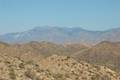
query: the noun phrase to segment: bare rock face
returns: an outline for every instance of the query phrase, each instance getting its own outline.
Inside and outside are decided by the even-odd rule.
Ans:
[[[42,60],[38,63],[30,61],[25,62],[18,57],[12,57],[3,55],[1,56],[0,57],[0,80],[120,80],[119,75],[117,72],[113,71],[108,68],[103,66],[93,65],[87,63],[83,61],[78,62],[72,58],[68,56],[60,56],[54,55],[46,58]]]

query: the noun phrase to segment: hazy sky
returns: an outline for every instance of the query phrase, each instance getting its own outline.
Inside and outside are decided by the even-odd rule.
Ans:
[[[36,26],[42,26],[46,25],[55,26],[61,26],[74,27],[78,26],[89,30],[104,30],[106,29],[120,27],[120,0],[0,0],[0,34],[11,32],[14,32],[27,30],[32,28]]]

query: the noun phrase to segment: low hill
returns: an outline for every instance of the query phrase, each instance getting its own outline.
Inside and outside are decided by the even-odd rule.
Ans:
[[[120,70],[120,46],[119,42],[117,43],[116,43],[105,41],[102,42],[89,49],[84,51],[81,53],[80,51],[76,53],[74,54],[76,54],[75,57],[80,59],[85,60],[88,62],[96,64],[105,65],[115,70]]]
[[[46,41],[40,42],[33,41],[25,44],[16,44],[12,45],[6,44],[4,42],[4,45],[1,41],[0,46],[0,54],[8,55],[11,56],[20,57],[26,60],[30,60],[31,59],[35,60],[39,60],[43,58],[54,54],[61,55],[71,55],[76,52],[83,49],[87,48],[89,48],[85,46],[80,44],[76,45],[77,44],[65,45],[60,45],[49,42],[44,42]]]

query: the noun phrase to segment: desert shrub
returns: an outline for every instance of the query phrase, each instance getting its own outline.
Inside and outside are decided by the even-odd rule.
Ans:
[[[32,64],[32,66],[35,62],[32,60],[30,60],[25,63],[27,64]]]
[[[21,63],[20,62],[19,67],[23,69],[25,67],[23,63]]]
[[[34,79],[35,77],[35,73],[33,72],[34,71],[28,70],[25,72],[25,76],[31,79]]]
[[[106,75],[103,76],[95,75],[92,77],[91,76],[91,80],[111,80],[111,78]]]
[[[105,75],[103,76],[102,76],[101,80],[111,80],[111,78],[109,76]]]
[[[9,76],[12,80],[16,80],[16,75],[14,69],[11,68],[9,71]]]
[[[54,76],[55,80],[66,80],[65,76],[62,74],[61,74],[57,73],[59,74],[54,74]]]

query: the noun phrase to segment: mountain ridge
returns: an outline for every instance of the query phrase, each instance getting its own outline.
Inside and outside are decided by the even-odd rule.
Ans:
[[[116,42],[120,41],[120,28],[116,28],[103,31],[92,31],[83,29],[79,27],[36,27],[27,31],[14,33],[10,33],[2,35],[0,35],[0,41],[6,42],[9,43],[26,43],[32,41],[37,41],[39,42],[44,41],[56,43],[65,43],[69,42],[74,43],[81,43],[79,42],[83,43],[86,42],[84,43],[94,44],[98,43],[102,41],[109,41]]]

